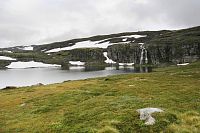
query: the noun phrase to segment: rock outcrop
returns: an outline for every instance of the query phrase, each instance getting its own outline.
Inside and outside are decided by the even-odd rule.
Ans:
[[[169,45],[165,44],[161,45],[155,45],[157,44],[152,45],[148,44],[144,44],[144,46],[142,46],[139,44],[133,43],[129,43],[131,44],[119,44],[111,46],[108,49],[108,57],[114,61],[117,62],[122,62],[126,63],[133,62],[136,64],[153,64],[170,63],[179,64],[177,63],[193,62],[199,59],[200,55],[200,43],[198,44],[191,44]]]

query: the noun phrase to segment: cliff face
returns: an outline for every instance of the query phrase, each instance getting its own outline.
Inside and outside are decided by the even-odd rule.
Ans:
[[[169,44],[161,45],[145,45],[144,43],[144,47],[145,47],[147,52],[143,52],[142,54],[141,44],[136,44],[132,43],[134,44],[121,44],[110,46],[108,49],[108,57],[116,62],[120,62],[127,63],[133,62],[137,64],[145,64],[146,58],[147,55],[148,64],[152,64],[169,63],[177,63],[192,62],[198,60],[200,56],[200,43],[198,44],[185,44],[174,46],[176,45],[167,45]],[[143,59],[142,57],[143,55]],[[142,59],[142,63],[141,61]]]
[[[152,46],[148,46],[148,53],[149,63],[155,64],[164,63],[177,63],[192,62],[198,60],[200,56],[199,54],[200,48],[200,44],[181,44],[176,46],[172,45],[161,45],[163,46],[158,45]]]
[[[108,47],[107,52],[108,50],[108,57],[114,61],[116,62],[125,63],[129,63],[133,62],[137,64],[139,64],[141,55],[140,56],[141,50],[139,44],[118,44]]]
[[[102,53],[103,53],[104,50],[99,48],[100,49],[96,48],[89,48],[85,49],[76,49],[69,51],[69,56],[65,58],[68,60],[76,61],[77,60],[85,62],[104,62],[105,58]]]
[[[172,63],[177,63],[192,62],[198,60],[200,57],[200,27],[196,27],[190,29],[182,30],[178,31],[168,32],[162,34],[156,35],[152,37],[142,41],[143,43],[135,43],[137,42],[126,44],[121,44],[115,45],[108,47],[108,57],[112,59],[117,62],[133,62],[137,64],[146,64],[148,59],[148,64]]]
[[[149,56],[151,61],[150,63],[156,64],[160,63],[171,62],[175,63],[192,62],[200,58],[200,27],[196,27],[194,28],[176,31],[161,35],[157,37],[154,37],[153,39],[146,43],[146,47],[147,47],[149,52]]]

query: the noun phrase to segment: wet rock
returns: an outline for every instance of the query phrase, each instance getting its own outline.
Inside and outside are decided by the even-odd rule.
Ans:
[[[145,120],[145,124],[148,125],[154,125],[155,123],[155,118],[154,118],[150,115],[157,112],[162,112],[164,111],[158,108],[144,108],[142,109],[138,109],[137,112],[140,113],[140,120]]]

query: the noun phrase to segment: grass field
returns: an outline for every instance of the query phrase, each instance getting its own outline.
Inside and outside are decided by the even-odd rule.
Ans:
[[[44,86],[27,87],[10,90],[0,90],[0,132],[5,133],[9,132],[40,133],[54,132],[79,133],[145,133],[152,132],[200,133],[200,62],[195,63],[187,66],[162,68],[157,69],[152,73],[133,74],[110,76],[108,77],[66,82],[62,83]],[[155,113],[153,115],[156,120],[156,124],[152,126],[148,126],[144,124],[144,121],[139,120],[139,114],[135,111],[139,108],[154,107],[163,109],[164,113]]]

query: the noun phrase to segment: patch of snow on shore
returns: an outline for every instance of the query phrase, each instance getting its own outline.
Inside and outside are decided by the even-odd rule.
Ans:
[[[72,65],[79,66],[81,66],[85,65],[85,62],[77,61],[70,61],[68,62]]]
[[[119,66],[131,66],[135,64],[136,63],[119,63]]]
[[[46,64],[41,62],[37,62],[31,61],[29,62],[12,62],[10,65],[6,66],[7,68],[16,69],[33,68],[37,68],[46,67],[61,67],[61,65],[51,64]]]
[[[144,45],[144,43],[143,43],[139,43],[137,44]]]
[[[106,60],[103,62],[110,64],[115,64],[116,62],[111,59],[109,59],[107,55],[109,54],[106,52],[104,52],[103,54],[105,58],[106,56]]]
[[[0,60],[16,60],[16,59],[9,57],[4,56],[0,56]]]
[[[188,63],[185,63],[181,64],[177,64],[177,66],[185,66],[190,64]]]

